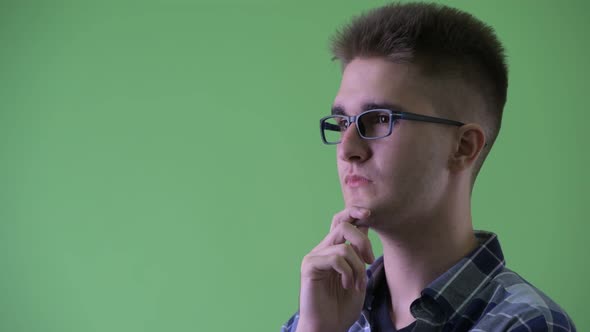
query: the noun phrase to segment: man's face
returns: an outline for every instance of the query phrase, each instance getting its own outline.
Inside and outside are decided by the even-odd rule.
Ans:
[[[364,140],[358,134],[356,125],[352,124],[343,134],[341,143],[337,145],[337,163],[340,182],[346,207],[355,206],[369,208],[372,213],[367,226],[378,226],[373,223],[379,220],[394,218],[419,218],[433,211],[442,200],[447,186],[448,172],[447,166],[455,131],[454,127],[414,121],[400,120],[393,123],[393,131],[390,136],[374,140]],[[416,66],[409,64],[393,63],[381,58],[357,58],[349,63],[345,68],[339,90],[334,102],[334,108],[347,115],[356,115],[371,108],[389,108],[394,107],[399,110],[431,116],[441,116],[435,112],[437,104],[431,97],[429,81],[418,73]],[[369,180],[356,179],[350,175],[358,175]]]

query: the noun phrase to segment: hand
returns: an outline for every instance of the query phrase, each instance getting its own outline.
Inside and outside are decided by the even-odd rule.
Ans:
[[[329,234],[309,254],[304,257],[301,268],[301,282],[299,319],[297,331],[301,332],[322,331],[334,332],[339,331],[347,331],[360,316],[365,296],[366,281],[365,263],[371,264],[375,260],[369,238],[367,227],[357,227],[352,224],[355,220],[367,218],[370,214],[370,210],[354,207],[345,209],[334,216]]]

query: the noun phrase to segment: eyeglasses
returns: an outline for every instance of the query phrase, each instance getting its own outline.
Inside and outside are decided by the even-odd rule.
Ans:
[[[363,112],[357,116],[335,115],[326,116],[320,119],[320,127],[322,140],[326,144],[336,144],[340,143],[344,131],[353,123],[355,123],[358,133],[363,139],[372,140],[387,137],[392,133],[393,125],[396,120],[407,120],[436,123],[463,127],[464,123],[456,121],[412,113],[399,111],[394,111],[387,109],[373,109]]]

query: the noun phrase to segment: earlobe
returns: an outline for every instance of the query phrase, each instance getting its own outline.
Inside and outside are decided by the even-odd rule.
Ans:
[[[478,124],[467,124],[459,128],[458,137],[450,162],[450,168],[457,171],[471,167],[477,159],[485,145],[485,135],[483,130]]]

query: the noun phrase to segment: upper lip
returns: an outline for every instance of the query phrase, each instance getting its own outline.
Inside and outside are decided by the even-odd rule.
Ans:
[[[351,181],[369,181],[369,182],[371,181],[367,178],[358,174],[350,174],[345,177],[345,183],[347,184]]]

